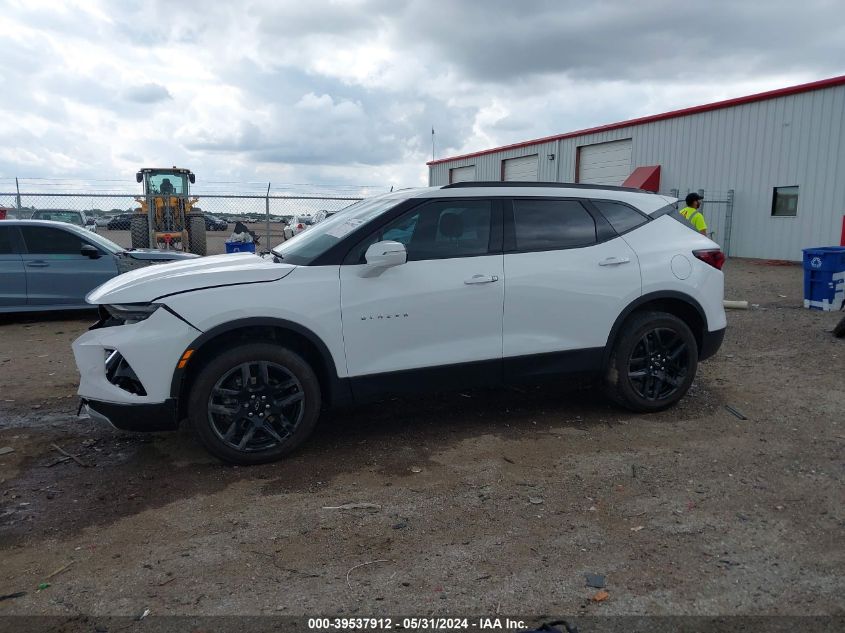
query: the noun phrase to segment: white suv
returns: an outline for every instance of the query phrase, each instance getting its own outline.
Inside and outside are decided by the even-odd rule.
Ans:
[[[246,464],[276,460],[302,443],[314,427],[322,407],[361,402],[386,393],[457,388],[586,375],[601,381],[614,401],[640,413],[666,409],[685,395],[695,375],[698,362],[716,353],[724,335],[722,254],[717,244],[678,222],[674,199],[624,188],[533,183],[462,183],[441,187],[399,191],[362,201],[278,246],[270,259],[249,254],[223,255],[141,269],[113,278],[86,297],[100,308],[100,321],[72,345],[82,380],[78,391],[90,415],[129,430],[166,430],[187,417],[208,450],[223,460]]]

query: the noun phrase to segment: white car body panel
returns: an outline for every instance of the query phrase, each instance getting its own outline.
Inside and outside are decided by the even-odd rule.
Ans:
[[[505,255],[504,357],[508,357],[568,350],[602,347],[606,344],[611,328],[620,312],[641,294],[640,272],[635,253],[622,238],[618,238],[586,248],[524,253],[509,253]],[[615,265],[598,265],[613,257],[626,262]]]
[[[671,291],[691,296],[696,300],[705,312],[708,331],[720,330],[726,326],[726,317],[723,305],[724,287],[724,276],[721,271],[698,259],[692,254],[693,250],[718,249],[719,245],[703,235],[696,233],[670,217],[664,216],[624,235],[624,239],[637,252],[642,278],[642,294]],[[691,273],[687,279],[679,279],[672,271],[672,259],[677,256],[685,257],[690,263]]]
[[[343,313],[343,328],[349,376],[356,376],[417,368],[500,358],[502,349],[502,309],[504,298],[503,255],[490,255],[475,257],[414,261],[386,269],[376,276],[366,276],[372,269],[366,265],[341,266],[341,301]],[[496,280],[487,282],[480,278],[472,279],[476,274]]]
[[[218,326],[248,318],[282,319],[300,325],[313,333],[326,345],[335,363],[338,377],[346,376],[346,368],[341,321],[339,266],[312,266],[292,267],[267,261],[267,265],[286,272],[284,278],[276,281],[210,288],[166,297],[163,302],[198,329],[206,332]]]
[[[274,281],[283,278],[296,267],[266,260],[251,253],[238,253],[199,258],[138,269],[113,278],[90,293],[87,298],[88,302],[94,304],[108,303],[112,304],[146,302],[166,295],[216,286]]]

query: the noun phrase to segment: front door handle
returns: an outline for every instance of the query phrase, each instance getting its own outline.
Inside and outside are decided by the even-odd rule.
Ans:
[[[489,275],[477,274],[466,280],[463,282],[467,285],[490,283],[498,281],[498,276],[494,275]]]
[[[48,267],[49,263],[43,260],[37,260],[33,261],[29,261],[25,263],[29,267]]]
[[[630,263],[630,259],[627,257],[609,257],[599,262],[599,266],[614,266],[623,264]]]

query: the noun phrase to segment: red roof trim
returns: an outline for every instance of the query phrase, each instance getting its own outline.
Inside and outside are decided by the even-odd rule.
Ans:
[[[845,75],[831,78],[731,99],[721,101],[628,120],[601,126],[531,140],[456,156],[429,161],[425,164],[430,166],[456,160],[480,156],[506,150],[520,148],[542,143],[580,136],[669,119],[740,105],[832,87],[845,85]]]

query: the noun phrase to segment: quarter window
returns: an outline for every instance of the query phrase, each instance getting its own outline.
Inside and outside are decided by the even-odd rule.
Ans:
[[[771,216],[775,217],[793,217],[797,216],[799,190],[799,186],[789,186],[787,187],[774,187]]]
[[[43,254],[80,255],[81,248],[84,243],[82,239],[69,231],[64,231],[59,229],[33,226],[22,226],[21,230],[28,253],[33,254]]]
[[[647,218],[629,206],[617,202],[592,200],[592,202],[609,222],[617,234],[623,234],[647,222]]]
[[[539,251],[564,249],[587,246],[596,243],[596,224],[592,217],[580,202],[572,200],[515,200],[513,205],[516,245],[516,251]]]

